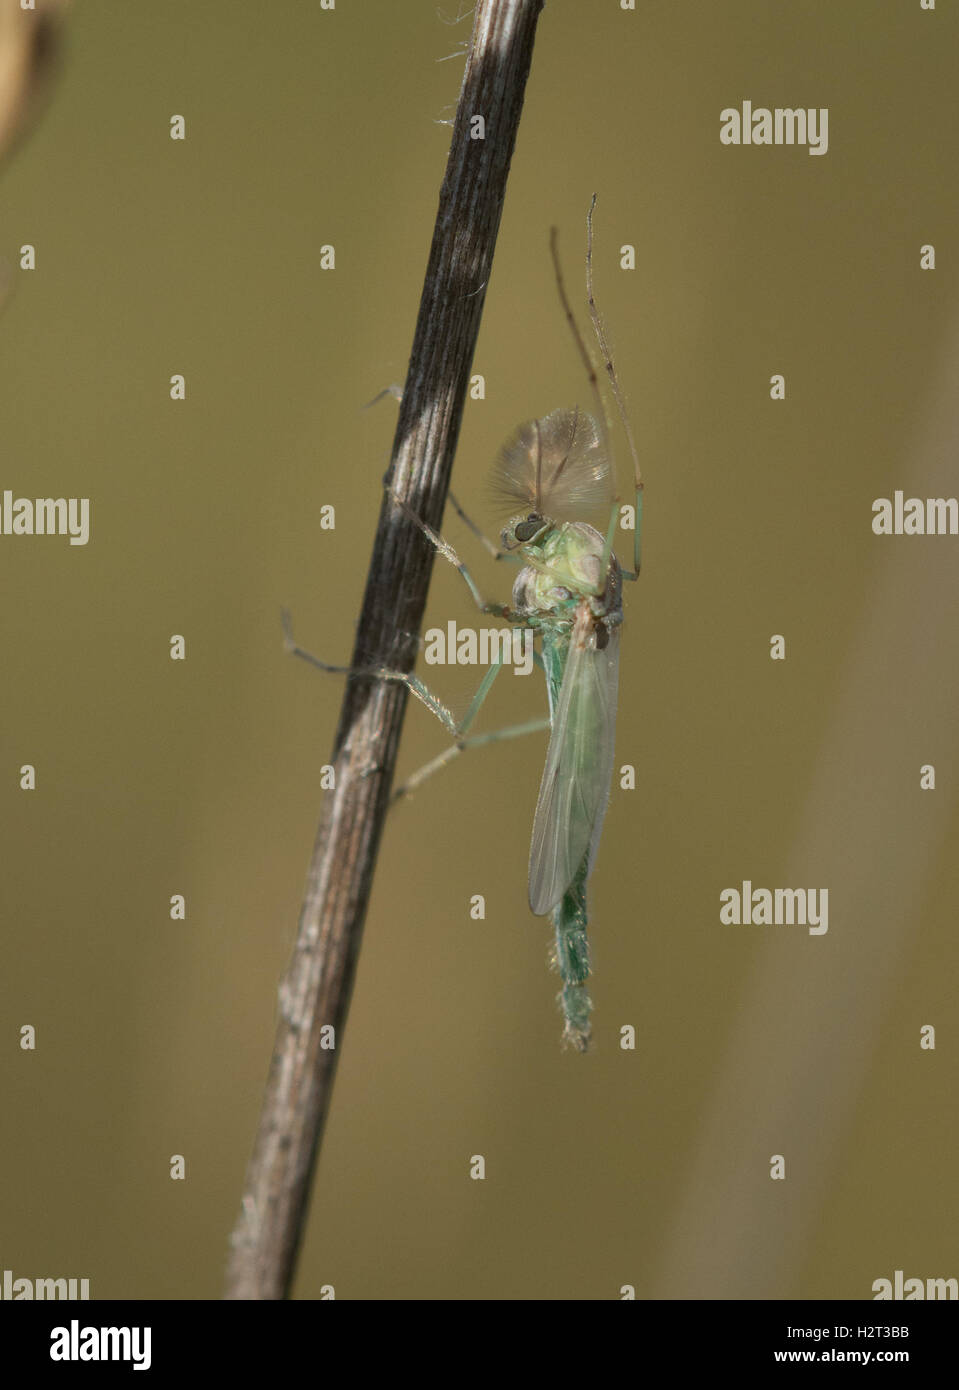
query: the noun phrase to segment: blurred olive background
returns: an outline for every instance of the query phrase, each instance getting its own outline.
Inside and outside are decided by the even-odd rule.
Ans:
[[[873,537],[871,503],[878,496],[957,494],[959,323],[955,9],[893,3],[581,4],[552,0],[543,13],[476,358],[487,398],[468,402],[453,480],[461,500],[495,534],[485,481],[497,448],[518,422],[589,398],[551,280],[547,229],[557,224],[573,299],[582,307],[586,207],[597,191],[595,284],[640,442],[647,482],[644,577],[626,596],[617,762],[637,767],[637,790],[614,793],[592,885],[596,1050],[586,1058],[561,1051],[547,926],[526,909],[527,847],[546,740],[509,742],[464,757],[391,815],[383,844],[295,1294],[347,1298],[616,1298],[624,1284],[644,1298],[870,1298],[875,1278],[959,1276],[956,1240],[957,594],[959,539]],[[3,392],[0,485],[18,495],[91,497],[91,543],[0,537],[3,1114],[0,1265],[20,1276],[87,1276],[93,1297],[217,1298],[272,1046],[278,982],[290,952],[342,687],[283,654],[279,609],[290,606],[301,642],[334,662],[349,660],[396,410],[363,403],[404,376],[471,20],[427,0],[258,5],[112,2],[73,6],[63,67],[44,118],[0,177],[0,252],[15,286],[0,323]],[[829,153],[720,145],[719,111],[741,104],[829,107]],[[829,888],[829,931],[720,925],[719,892],[754,885]],[[482,712],[483,729],[534,717],[546,705],[541,682],[505,675]],[[426,625],[476,621],[455,572],[437,563]],[[407,711],[400,777],[445,747],[444,733],[418,705]],[[505,597],[509,581],[449,513],[446,524],[487,592]],[[436,689],[462,709],[479,672],[429,668]],[[37,766],[37,791],[18,790],[22,764]],[[36,271],[17,269],[22,244],[36,245]],[[169,1180],[170,1155],[185,1155],[187,1181]],[[186,401],[169,400],[171,374],[186,375]],[[22,1025],[36,1026],[37,1051],[19,1050]],[[937,269],[919,270],[922,244],[936,245]],[[768,398],[774,372],[786,375],[786,401]],[[187,661],[168,659],[174,633],[186,637]],[[186,141],[170,141],[171,115],[186,117]],[[469,1179],[471,1155],[485,1155],[486,1181]],[[335,245],[336,270],[320,271],[321,245]],[[774,633],[786,637],[786,662],[768,657]],[[187,900],[186,922],[168,917],[174,893]],[[936,1050],[919,1049],[921,1026],[936,1026]],[[636,270],[619,269],[624,244],[637,246]],[[786,1181],[769,1180],[773,1154],[785,1156]]]

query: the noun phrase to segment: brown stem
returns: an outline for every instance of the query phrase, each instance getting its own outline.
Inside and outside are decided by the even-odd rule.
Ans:
[[[225,1296],[232,1299],[279,1299],[289,1293],[343,1033],[375,863],[388,802],[407,694],[403,686],[352,677],[347,685],[334,747],[335,791],[325,800],[311,862],[293,956],[280,990],[280,1020],[241,1212],[232,1237]],[[542,0],[479,0],[453,132],[391,460],[390,483],[398,496],[436,529],[440,524],[505,193]],[[415,640],[406,634],[419,632],[435,551],[388,493],[383,497],[352,664],[410,670],[416,657]],[[483,138],[477,138],[476,117],[483,117]],[[325,1045],[332,1025],[336,1046]]]

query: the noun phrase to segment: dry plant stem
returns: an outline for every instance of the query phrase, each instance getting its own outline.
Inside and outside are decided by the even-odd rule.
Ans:
[[[234,1299],[277,1299],[288,1296],[343,1033],[375,862],[388,803],[407,693],[402,685],[352,677],[347,684],[333,755],[336,789],[325,801],[308,876],[293,956],[280,990],[278,1031],[241,1212],[232,1237],[225,1296]],[[541,0],[479,0],[475,18],[388,476],[394,492],[436,529],[440,525],[522,105]],[[352,663],[411,671],[416,655],[414,634],[420,629],[435,550],[387,493],[383,496]],[[335,1028],[335,1049],[321,1047],[323,1028]],[[484,139],[470,138],[476,115],[485,121]]]

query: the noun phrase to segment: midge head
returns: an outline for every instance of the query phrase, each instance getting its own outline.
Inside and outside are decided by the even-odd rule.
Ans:
[[[502,448],[493,469],[492,492],[504,510],[519,504],[527,509],[511,516],[500,538],[505,549],[534,543],[561,521],[578,519],[592,511],[607,511],[613,498],[609,460],[597,422],[588,414],[577,408],[555,410],[545,417],[522,424]]]

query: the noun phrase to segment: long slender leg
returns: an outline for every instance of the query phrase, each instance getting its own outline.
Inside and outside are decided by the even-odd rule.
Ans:
[[[456,568],[467,585],[478,608],[482,611],[521,625],[525,622],[524,615],[518,612],[508,605],[492,603],[485,600],[469,571],[452,545],[441,536],[401,498],[395,492],[388,488],[389,495],[397,506],[404,514],[428,539],[440,555]]]
[[[382,390],[368,402],[363,408],[364,410],[369,409],[385,397],[389,396],[399,403],[402,401],[403,389],[399,384],[391,384]]]
[[[503,658],[500,654],[487,670],[466,712],[457,729],[457,737],[464,735],[472,724],[502,667],[503,663]]]
[[[638,581],[642,560],[641,534],[642,530],[642,487],[637,493],[637,516],[635,516],[635,533],[632,539],[632,561],[635,565],[635,570],[627,570],[620,566],[620,573],[625,580]],[[612,528],[606,535],[606,547],[603,551],[603,559],[609,565],[609,554],[612,549],[613,531],[616,526],[616,515],[618,508],[618,502],[614,502]]]
[[[325,662],[298,644],[293,637],[290,615],[287,610],[282,610],[282,617],[286,650],[326,673],[359,676],[403,684],[439,721],[458,744],[490,741],[490,735],[480,735],[464,740],[503,665],[502,654],[489,666],[463,718],[458,722],[446,705],[417,676],[381,667],[356,668],[335,665]],[[517,726],[521,732],[527,732],[527,726]],[[543,727],[541,721],[528,727]],[[542,661],[538,653],[534,653],[534,660]],[[448,751],[447,758],[455,755],[453,751]]]
[[[338,666],[323,661],[297,644],[293,637],[289,612],[283,609],[282,616],[286,649],[326,673],[368,676],[372,679],[392,680],[405,685],[443,725],[455,740],[446,750],[414,773],[392,794],[391,803],[409,794],[431,775],[468,749],[545,730],[551,726],[548,717],[476,735],[463,736],[471,725],[502,667],[502,658],[497,659],[488,669],[462,721],[457,723],[449,710],[417,677],[383,668],[357,668]],[[542,667],[540,653],[534,653],[534,660]]]
[[[623,578],[629,581],[637,581],[641,568],[641,532],[643,509],[643,495],[642,484],[636,493],[635,508],[634,557],[634,571],[622,570]]]
[[[515,563],[521,563],[521,557],[514,551],[507,551],[496,546],[469,516],[458,502],[453,492],[449,490],[448,499],[457,514],[492,557],[496,561],[506,560]]]
[[[613,460],[607,415],[596,371],[589,351],[581,333],[567,295],[558,249],[558,232],[554,226],[550,231],[550,249],[557,289],[561,303],[574,343],[587,373],[596,408],[598,425],[600,429],[603,448],[608,460]]]
[[[550,723],[548,716],[533,721],[459,739],[443,752],[412,774],[392,795],[391,802],[410,794],[432,775],[447,765],[462,753],[472,748],[510,739],[549,729]]]
[[[633,461],[637,500],[637,518],[634,545],[635,573],[623,570],[623,579],[634,579],[638,576],[640,560],[639,537],[639,521],[641,510],[641,494],[643,486],[635,444],[622,393],[596,306],[592,288],[592,214],[596,199],[594,194],[587,216],[587,261],[586,268],[587,296],[590,315],[605,369],[610,379],[618,412],[625,428]],[[558,252],[556,228],[552,228],[550,238],[550,246],[557,288],[564,313],[578,352],[585,367],[595,400],[604,449],[609,459],[613,459],[608,420],[595,368],[589,351],[579,329],[567,295]],[[603,573],[605,577],[611,548],[611,530],[604,551]]]
[[[625,405],[625,400],[614,365],[603,325],[598,311],[593,292],[592,271],[592,218],[597,199],[594,193],[587,215],[587,248],[586,269],[587,297],[590,316],[605,369],[610,381],[617,410],[624,428],[633,464],[636,502],[636,513],[634,537],[634,573],[624,571],[623,577],[632,580],[638,578],[641,566],[641,527],[643,483],[637,448],[630,420]]]
[[[456,737],[458,733],[458,723],[448,708],[414,675],[400,672],[383,667],[372,667],[361,668],[328,664],[300,646],[293,637],[290,616],[287,611],[283,609],[282,618],[286,650],[326,673],[348,675],[401,683],[434,715],[451,735]]]
[[[434,714],[455,740],[446,750],[417,771],[392,793],[391,804],[412,792],[428,778],[467,749],[548,729],[551,723],[547,717],[477,735],[464,736],[464,731],[470,727],[502,666],[502,658],[489,667],[462,721],[458,725],[448,708],[416,677],[382,668],[354,668],[338,666],[324,662],[298,645],[293,638],[288,614],[284,609],[283,620],[287,650],[327,673],[360,675],[401,683]]]
[[[492,557],[497,560],[505,559],[518,563],[518,557],[512,552],[498,548],[472,520],[458,502],[454,494],[450,491],[447,496],[455,511]],[[368,409],[388,395],[400,404],[403,396],[403,388],[396,384],[392,384],[379,392],[363,409]]]

